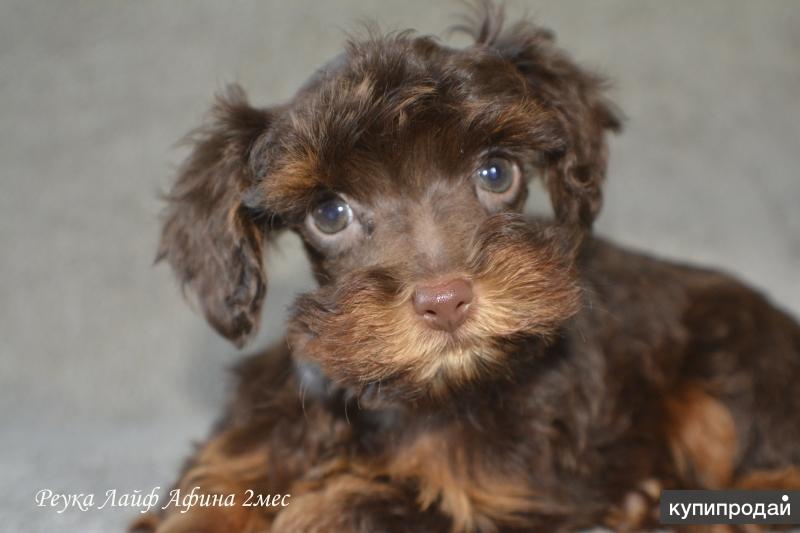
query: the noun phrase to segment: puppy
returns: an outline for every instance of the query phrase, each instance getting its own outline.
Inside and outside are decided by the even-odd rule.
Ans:
[[[284,343],[246,359],[236,369],[238,387],[225,416],[183,470],[174,488],[206,496],[206,504],[170,510],[138,521],[132,529],[160,532],[251,532],[560,531],[600,525],[627,531],[655,526],[653,510],[661,488],[800,488],[800,326],[752,290],[721,273],[656,260],[618,247],[592,235],[591,226],[600,210],[607,159],[606,135],[621,127],[617,110],[603,95],[604,82],[556,48],[550,32],[525,22],[503,30],[501,13],[490,6],[473,32],[474,44],[459,50],[410,31],[349,41],[345,52],[318,71],[289,102],[269,108],[251,107],[240,87],[232,87],[216,101],[210,122],[195,132],[193,149],[170,194],[159,253],[198,301],[207,320],[221,334],[241,347],[255,334],[267,286],[262,256],[269,238],[286,229],[300,234],[320,288],[296,298]],[[554,210],[553,220],[528,220],[521,213],[530,180],[544,181]],[[220,504],[234,494],[234,505]]]

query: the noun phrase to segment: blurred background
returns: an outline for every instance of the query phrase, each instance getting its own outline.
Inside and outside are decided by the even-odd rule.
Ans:
[[[232,80],[242,83],[257,106],[287,100],[313,70],[338,53],[345,34],[358,20],[375,19],[386,29],[416,28],[423,33],[442,33],[463,9],[457,2],[340,0],[122,2],[1,0],[0,5],[0,407],[0,529],[17,532],[119,532],[135,512],[128,509],[63,512],[34,506],[36,490],[96,494],[101,503],[106,490],[130,491],[169,486],[193,442],[201,439],[220,410],[228,383],[225,369],[244,354],[215,335],[182,298],[166,265],[152,266],[159,230],[160,192],[166,189],[185,151],[174,143],[201,120],[215,92]],[[749,281],[798,317],[800,305],[800,1],[532,1],[511,2],[511,14],[524,12],[557,32],[560,42],[581,62],[594,66],[617,82],[611,94],[627,115],[626,131],[613,141],[606,201],[597,231],[623,243],[668,257],[721,266]],[[261,336],[251,349],[280,338],[287,304],[311,281],[295,238],[285,237],[269,252],[270,290]]]

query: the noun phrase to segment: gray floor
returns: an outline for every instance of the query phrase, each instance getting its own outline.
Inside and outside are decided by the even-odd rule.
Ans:
[[[166,267],[152,267],[160,205],[157,199],[184,152],[171,146],[204,113],[212,92],[234,79],[247,86],[254,102],[265,104],[286,99],[312,69],[337,53],[344,33],[357,18],[376,18],[389,28],[413,27],[436,33],[451,24],[459,3],[422,1],[166,2],[0,1],[0,416],[0,530],[15,532],[75,531],[80,533],[119,530],[135,511],[120,509],[58,512],[34,506],[34,492],[45,488],[64,493],[95,493],[100,501],[105,490],[147,490],[169,482],[192,440],[203,437],[227,386],[223,369],[242,355],[213,334],[182,300]],[[618,82],[613,94],[628,115],[627,131],[614,141],[608,197],[598,230],[624,243],[700,263],[718,264],[744,277],[796,314],[800,314],[800,29],[800,1],[637,1],[517,2],[559,33],[562,43],[583,61],[598,66]],[[271,291],[260,345],[280,335],[285,305],[309,280],[293,238],[270,254]]]

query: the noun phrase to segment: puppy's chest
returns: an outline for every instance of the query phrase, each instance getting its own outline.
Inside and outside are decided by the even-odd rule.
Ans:
[[[511,450],[504,454],[488,443],[492,436],[470,434],[458,429],[444,427],[440,429],[429,429],[399,436],[398,440],[386,446],[379,455],[366,460],[365,466],[372,474],[400,485],[413,487],[419,508],[437,510],[452,519],[454,531],[474,530],[493,531],[498,524],[525,526],[525,516],[552,505],[545,491],[537,489],[531,481],[531,472],[537,469],[526,453]]]

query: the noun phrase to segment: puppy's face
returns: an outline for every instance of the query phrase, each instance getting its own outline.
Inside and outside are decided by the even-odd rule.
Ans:
[[[217,103],[216,122],[202,131],[172,193],[161,251],[198,295],[208,318],[221,333],[240,343],[253,332],[266,288],[261,255],[264,235],[283,228],[302,235],[320,288],[297,298],[287,336],[297,360],[357,394],[374,393],[389,399],[439,398],[463,385],[512,369],[519,342],[551,336],[578,309],[579,291],[572,260],[580,237],[597,213],[606,157],[603,130],[616,127],[616,120],[599,94],[599,81],[577,67],[552,46],[550,34],[528,25],[504,35],[487,19],[474,46],[456,51],[432,39],[403,34],[351,43],[345,53],[318,71],[289,104],[267,110],[252,109],[237,88]],[[532,179],[545,179],[552,198],[557,221],[548,224],[527,222],[520,214]]]

